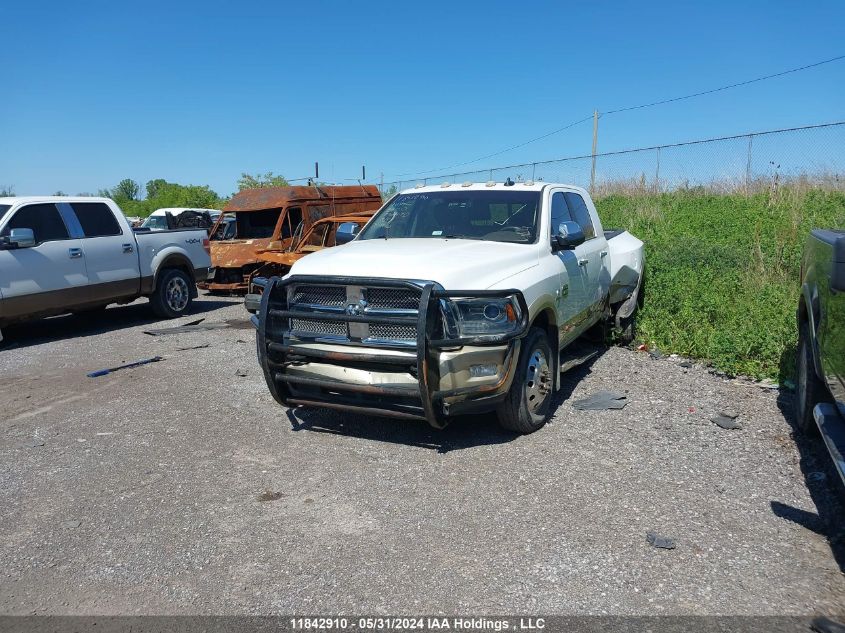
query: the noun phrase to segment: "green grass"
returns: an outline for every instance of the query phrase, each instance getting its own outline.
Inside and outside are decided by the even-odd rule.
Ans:
[[[797,336],[795,315],[799,294],[800,259],[808,233],[814,227],[845,227],[845,196],[843,192],[792,186],[785,186],[747,196],[740,194],[716,194],[693,190],[649,195],[609,195],[596,201],[604,227],[624,227],[646,243],[646,286],[645,305],[638,318],[638,337],[665,352],[709,360],[714,367],[729,374],[781,379],[791,378]]]

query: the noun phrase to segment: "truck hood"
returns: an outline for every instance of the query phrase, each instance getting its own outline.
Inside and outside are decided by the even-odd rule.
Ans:
[[[346,245],[327,249],[306,256],[293,265],[290,275],[311,275],[390,278],[394,279],[429,280],[439,283],[446,289],[487,289],[499,282],[538,264],[537,250],[530,245],[458,239],[416,238],[356,240]]]

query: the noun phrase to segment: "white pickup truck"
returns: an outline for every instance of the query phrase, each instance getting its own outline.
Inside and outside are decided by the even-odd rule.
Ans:
[[[89,197],[0,197],[0,328],[17,321],[65,313],[98,309],[113,303],[128,303],[140,296],[148,296],[153,310],[159,317],[172,318],[187,313],[196,294],[196,280],[206,281],[210,267],[208,232],[202,229],[144,232],[133,231],[117,204],[110,199]]]
[[[553,391],[560,387],[560,373],[581,360],[572,343],[601,320],[615,320],[618,327],[630,334],[644,272],[643,243],[624,230],[604,231],[588,192],[571,185],[509,181],[499,183],[428,186],[404,191],[392,198],[348,244],[309,255],[294,264],[288,276],[266,280],[259,313],[255,318],[258,358],[271,393],[281,405],[326,407],[426,421],[441,429],[452,415],[495,410],[502,427],[527,434],[543,427],[549,415]]]

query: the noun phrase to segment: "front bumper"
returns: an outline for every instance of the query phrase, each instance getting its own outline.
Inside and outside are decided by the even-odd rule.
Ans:
[[[520,291],[445,291],[432,282],[414,282],[375,278],[347,278],[291,277],[284,280],[272,277],[265,286],[258,315],[252,318],[257,327],[257,353],[268,387],[276,400],[286,406],[318,406],[400,418],[424,420],[436,428],[442,428],[450,415],[490,410],[505,397],[511,385],[519,356],[520,340],[528,330],[528,310]],[[287,287],[293,284],[318,284],[322,287],[364,287],[381,290],[412,290],[420,294],[417,310],[405,310],[402,316],[385,316],[381,314],[332,314],[307,312],[288,305]],[[520,317],[517,330],[508,336],[440,339],[438,302],[449,297],[500,297],[515,294],[520,304]],[[416,344],[399,346],[386,341],[377,343],[351,339],[340,342],[300,339],[293,331],[291,323],[309,319],[354,324],[373,326],[414,327]],[[473,365],[496,369],[483,375],[471,375]]]

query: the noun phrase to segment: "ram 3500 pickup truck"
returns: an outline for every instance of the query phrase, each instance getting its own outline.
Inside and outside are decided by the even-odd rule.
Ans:
[[[65,313],[98,309],[113,303],[128,303],[140,296],[149,296],[152,310],[161,318],[173,318],[187,313],[196,294],[196,281],[207,279],[210,265],[208,232],[203,229],[134,232],[116,202],[106,198],[82,197],[0,197],[0,328],[17,321]]]
[[[797,355],[797,386],[795,400],[795,414],[799,429],[808,433],[817,427],[845,484],[845,230],[816,230],[811,232],[805,247],[801,269],[801,293],[797,315],[799,337]]]
[[[633,317],[643,273],[643,243],[623,230],[605,232],[587,191],[571,185],[509,181],[500,183],[429,186],[406,190],[392,198],[348,244],[314,253],[296,262],[287,276],[268,279],[255,322],[259,362],[272,395],[281,405],[326,407],[425,421],[441,429],[453,415],[495,410],[502,427],[527,434],[546,424],[553,392],[560,384],[560,374],[579,359],[570,354],[569,345],[600,320],[615,319],[623,330]]]

